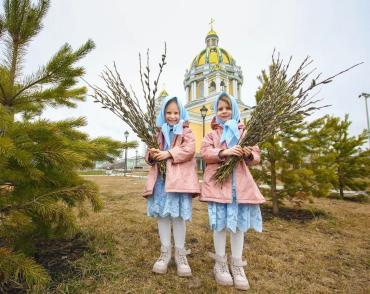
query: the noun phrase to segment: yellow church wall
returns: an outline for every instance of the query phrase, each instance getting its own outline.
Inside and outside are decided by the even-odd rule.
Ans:
[[[188,109],[188,112],[191,112],[200,116],[198,117],[201,117],[201,114],[200,109],[204,106],[203,105],[190,109]],[[206,109],[208,109],[207,116],[211,114],[212,113],[211,108],[211,104],[212,104],[212,108],[213,107],[213,103],[212,103],[208,103],[204,105],[208,108]]]
[[[193,113],[200,116],[198,117],[201,118],[201,114],[200,110],[203,105],[196,107],[189,109],[186,111]],[[210,110],[212,109],[210,108],[214,106],[214,103],[212,102],[204,105],[206,106],[208,110],[207,113],[207,117],[211,115],[214,115],[214,111]],[[242,112],[244,111],[244,106],[243,108],[240,104],[239,107],[239,111]],[[232,95],[231,92],[230,95]]]
[[[203,137],[203,126],[204,125],[193,122],[191,122],[190,125],[190,127],[194,135],[195,139],[196,149],[196,153],[199,153],[200,151],[201,144]],[[206,122],[205,125],[205,134],[206,134],[211,131],[210,122]]]
[[[201,118],[201,114],[200,110],[203,105],[196,107],[189,109],[186,111],[193,113],[200,116],[198,117]],[[212,102],[210,103],[205,104],[206,108],[208,109],[207,113],[207,117],[211,115],[214,115],[214,111],[211,110],[212,107],[213,109],[214,103]],[[241,113],[242,112],[244,111],[244,107],[243,107],[239,105],[239,109]],[[231,92],[230,95],[232,95]]]

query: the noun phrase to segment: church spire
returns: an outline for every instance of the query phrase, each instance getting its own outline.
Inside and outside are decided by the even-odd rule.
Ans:
[[[205,40],[207,47],[217,47],[218,45],[218,41],[219,39],[217,34],[214,30],[213,28],[213,24],[215,21],[212,17],[210,23],[211,29],[208,33]]]

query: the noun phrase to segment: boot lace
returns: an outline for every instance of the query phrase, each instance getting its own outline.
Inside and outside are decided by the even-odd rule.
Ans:
[[[234,276],[240,276],[244,278],[246,277],[245,274],[245,273],[242,266],[240,266],[232,265],[232,271]]]
[[[217,272],[224,274],[229,274],[228,265],[227,267],[227,262],[216,261],[218,262],[216,262],[216,266],[215,268]]]
[[[161,252],[161,254],[157,261],[158,262],[163,263],[167,262],[169,254],[167,253],[169,252]]]
[[[188,266],[188,262],[186,256],[188,254],[190,254],[190,250],[186,250],[180,251],[180,249],[177,253],[177,261],[178,263],[183,265]]]

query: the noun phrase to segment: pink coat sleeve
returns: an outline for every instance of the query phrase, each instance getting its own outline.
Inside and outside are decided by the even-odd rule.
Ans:
[[[259,164],[260,162],[260,150],[258,146],[256,145],[252,147],[252,152],[250,156],[245,159],[246,164],[250,166]]]
[[[212,132],[208,134],[203,138],[203,139],[201,147],[201,155],[203,159],[205,162],[210,164],[215,163],[219,163],[225,161],[225,158],[220,158],[218,153],[226,148],[216,148],[214,145]]]
[[[185,162],[190,160],[194,158],[195,152],[195,139],[193,134],[190,128],[184,128],[183,134],[182,137],[182,141],[180,145],[177,145],[172,148],[168,150],[172,157],[175,164]]]

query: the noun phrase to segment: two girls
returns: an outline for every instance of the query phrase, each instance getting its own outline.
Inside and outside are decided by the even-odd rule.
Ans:
[[[200,200],[208,202],[208,212],[210,224],[213,234],[215,253],[210,255],[215,259],[214,274],[217,283],[226,286],[234,285],[237,289],[246,290],[250,287],[243,267],[247,264],[242,259],[242,255],[244,243],[244,233],[250,228],[262,232],[262,219],[259,205],[265,201],[249,171],[248,166],[258,164],[260,159],[260,152],[257,146],[242,148],[238,143],[243,133],[244,125],[240,123],[240,113],[236,100],[224,92],[215,100],[215,109],[216,115],[211,124],[213,130],[202,139],[201,154],[206,164]],[[196,196],[200,191],[195,169],[195,148],[194,137],[188,126],[188,115],[185,109],[176,97],[167,97],[163,102],[157,121],[159,149],[149,149],[146,159],[152,165],[145,188],[145,194],[148,198],[148,216],[157,217],[159,234],[161,243],[161,255],[154,265],[152,270],[157,273],[165,273],[172,254],[171,247],[171,223],[175,244],[175,257],[178,275],[183,276],[191,276],[191,270],[186,258],[187,252],[184,247],[186,227],[184,222],[191,219],[192,197]],[[236,166],[231,175],[222,185],[216,182],[213,177],[217,169],[229,156],[235,156],[243,158]],[[230,274],[226,251],[226,232],[230,232],[231,252]],[[167,169],[165,179],[158,172],[157,161],[166,160]]]

